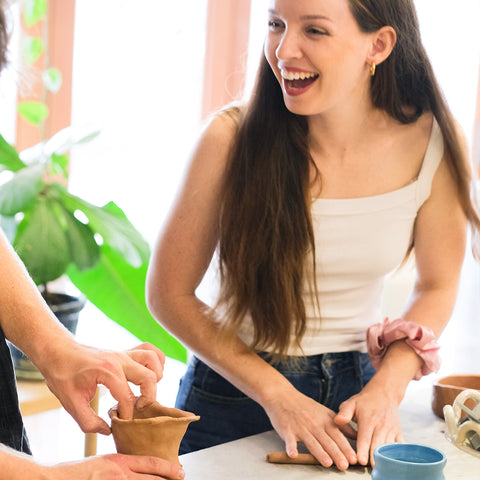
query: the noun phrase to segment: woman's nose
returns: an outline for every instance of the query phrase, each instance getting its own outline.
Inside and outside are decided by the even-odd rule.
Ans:
[[[288,32],[288,30],[284,32],[284,33],[277,47],[276,52],[276,57],[280,60],[288,60],[294,58],[298,58],[302,56],[301,47],[298,36],[293,32]]]

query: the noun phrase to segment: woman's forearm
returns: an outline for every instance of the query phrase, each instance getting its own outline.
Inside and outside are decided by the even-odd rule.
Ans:
[[[422,326],[430,328],[438,339],[449,320],[455,303],[456,293],[456,286],[452,284],[443,288],[422,288],[417,284],[412,294],[407,307],[402,317],[406,320],[414,322]],[[423,364],[422,359],[403,339],[390,344],[372,383],[387,387],[400,402],[408,385]]]
[[[208,312],[208,307],[195,296],[190,296],[179,297],[175,300],[169,299],[164,303],[153,300],[149,303],[150,309],[155,317],[174,335],[186,346],[195,352],[198,357],[243,392],[263,406],[276,397],[293,387],[288,380],[269,364],[260,357],[235,334],[231,332],[226,332],[222,330]]]

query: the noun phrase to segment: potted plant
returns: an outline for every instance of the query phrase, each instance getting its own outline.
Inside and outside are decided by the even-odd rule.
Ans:
[[[62,88],[62,73],[51,64],[48,49],[48,4],[45,0],[25,0],[21,5],[23,23],[19,28],[21,35],[21,68],[25,68],[40,81],[40,91],[37,96],[21,99],[16,106],[20,119],[38,128],[41,140],[38,145],[19,152],[0,135],[0,225],[10,240],[45,299],[59,319],[72,331],[86,298],[99,308],[106,316],[124,327],[140,339],[157,345],[167,356],[186,362],[186,350],[153,319],[145,305],[145,281],[150,251],[147,243],[113,201],[100,208],[68,192],[69,152],[75,145],[94,139],[98,132],[83,133],[68,126],[49,139],[45,135],[44,123],[50,113],[45,98],[56,93]],[[66,274],[83,295],[76,298],[52,291],[51,285]],[[25,356],[21,362],[25,366]]]
[[[163,330],[149,313],[144,300],[146,272],[150,254],[149,245],[131,223],[119,207],[112,202],[100,208],[70,193],[65,185],[68,178],[68,151],[77,144],[92,140],[98,133],[79,134],[69,126],[47,141],[20,153],[0,135],[0,171],[3,177],[8,176],[0,186],[0,216],[1,226],[46,300],[56,314],[66,309],[67,316],[75,315],[71,307],[82,308],[84,301],[50,291],[49,284],[66,274],[77,288],[94,304],[110,318],[129,330],[140,339],[154,343],[169,356],[182,361],[186,361],[186,351],[177,341]],[[56,306],[59,300],[68,304],[61,307]]]

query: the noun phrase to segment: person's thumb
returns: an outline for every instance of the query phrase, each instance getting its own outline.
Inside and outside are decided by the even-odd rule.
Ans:
[[[334,421],[337,425],[341,426],[345,425],[354,419],[355,409],[355,401],[346,401],[340,405],[339,411],[335,417],[334,416]]]
[[[84,405],[78,405],[74,407],[67,410],[74,419],[78,424],[81,429],[84,433],[99,433],[105,435],[109,435],[111,432],[110,428],[106,422],[93,411],[89,404]]]

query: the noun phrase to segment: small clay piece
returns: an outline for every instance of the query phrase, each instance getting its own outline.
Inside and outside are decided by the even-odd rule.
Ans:
[[[468,389],[480,390],[480,375],[476,374],[466,374],[462,375],[452,375],[441,378],[433,385],[432,408],[435,414],[440,418],[444,418],[443,410],[445,405],[453,405],[454,401],[461,392]],[[471,403],[466,405],[471,408]]]
[[[270,463],[291,464],[320,465],[319,461],[311,454],[307,453],[299,453],[297,457],[293,458],[288,456],[286,452],[276,451],[266,455],[266,461]]]
[[[297,457],[293,458],[289,457],[286,452],[278,451],[269,453],[266,457],[266,461],[270,463],[285,464],[292,464],[315,465],[320,465],[320,463],[312,454],[308,453],[299,453]]]
[[[174,408],[165,407],[156,402],[141,409],[134,408],[133,418],[129,420],[119,418],[116,406],[109,410],[109,415],[111,419],[111,428],[116,447],[118,453],[136,455],[156,456],[180,465],[178,454],[180,444],[190,423],[199,420],[200,417],[188,412]]]

